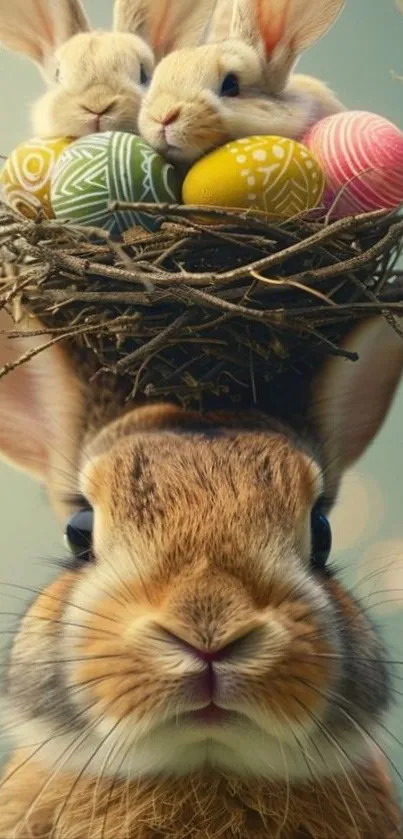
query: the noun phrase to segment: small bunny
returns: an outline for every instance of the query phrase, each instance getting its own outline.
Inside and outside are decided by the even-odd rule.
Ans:
[[[324,83],[316,79],[291,73],[299,54],[320,38],[331,26],[346,0],[232,0],[223,0],[223,11],[216,10],[218,37],[225,31],[225,16],[232,10],[232,19],[228,22],[229,38],[215,43],[205,43],[195,48],[171,52],[158,66],[143,101],[139,117],[140,132],[153,147],[171,160],[188,165],[210,150],[230,140],[250,135],[271,134],[300,139],[311,125],[321,118],[344,109],[342,105]]]
[[[153,72],[154,58],[151,49],[132,27],[135,10],[140,15],[145,0],[115,0],[115,32],[92,31],[80,0],[0,0],[0,41],[7,47],[30,58],[40,67],[49,89],[34,105],[32,111],[32,125],[35,135],[44,138],[63,136],[77,137],[101,131],[116,130],[136,132],[139,109],[145,85]]]
[[[343,586],[328,561],[332,542],[328,517],[344,471],[362,455],[382,425],[403,371],[403,340],[381,316],[356,326],[346,340],[346,349],[359,355],[356,363],[336,357],[325,365],[311,391],[311,405],[303,435],[294,427],[298,404],[288,423],[256,412],[208,414],[186,412],[170,404],[119,408],[119,399],[77,379],[77,371],[66,353],[54,345],[10,373],[0,382],[0,449],[7,458],[41,478],[57,511],[67,518],[66,537],[71,553],[59,577],[39,594],[23,616],[9,657],[5,691],[17,745],[0,784],[0,839],[189,839],[400,839],[401,822],[379,742],[392,693],[385,650],[367,611]],[[11,362],[46,338],[6,339],[10,324],[4,311],[0,315],[0,366]]]

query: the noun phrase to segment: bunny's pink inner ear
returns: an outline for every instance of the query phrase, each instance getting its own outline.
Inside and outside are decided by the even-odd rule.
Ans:
[[[235,0],[233,24],[234,35],[242,37],[249,41],[259,38],[264,48],[265,54],[269,60],[280,55],[285,62],[290,62],[291,58],[296,58],[300,52],[306,49],[321,37],[331,26],[345,4],[345,0]]]
[[[286,45],[291,47],[294,39],[290,29],[290,21],[293,17],[293,8],[296,0],[235,0],[234,4],[232,24],[232,33],[234,37],[239,37],[253,45],[260,43],[263,47],[265,55],[269,60],[278,48]]]
[[[328,476],[335,480],[362,455],[378,433],[385,419],[403,374],[403,337],[392,326],[380,316],[371,319],[356,327],[344,343],[345,350],[358,355],[358,360],[352,361],[340,357],[332,358],[325,366],[313,389],[313,416],[323,448]]]
[[[150,20],[150,33],[151,43],[155,53],[158,58],[171,51],[172,51],[174,42],[176,25],[173,6],[171,0],[160,0],[158,14],[153,13]]]
[[[83,413],[83,398],[80,387],[72,372],[68,361],[60,347],[54,346],[35,355],[25,363],[12,369],[0,379],[0,454],[19,468],[42,480],[47,481],[52,471],[58,473],[61,486],[71,473],[78,441],[78,431]],[[49,340],[49,336],[28,336],[13,338],[8,335],[17,329],[8,314],[3,310],[0,314],[0,368],[12,368],[24,354],[30,353]],[[30,331],[41,330],[41,325],[33,319],[28,322]]]
[[[267,0],[256,0],[256,22],[265,50],[266,57],[271,57],[273,53],[280,43],[285,39],[287,18],[291,0],[279,3],[268,3]]]

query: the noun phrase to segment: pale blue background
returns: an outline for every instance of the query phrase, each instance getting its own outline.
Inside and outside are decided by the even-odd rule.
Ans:
[[[347,8],[330,34],[303,59],[299,69],[316,74],[331,84],[348,107],[376,111],[395,121],[403,128],[403,83],[392,79],[392,70],[403,75],[403,18],[396,11],[392,0],[347,0]],[[391,598],[381,590],[392,586],[403,589],[403,524],[402,520],[403,452],[402,444],[403,396],[402,390],[386,426],[360,467],[364,479],[369,475],[376,479],[385,510],[380,522],[376,521],[379,504],[373,499],[368,518],[376,524],[360,535],[358,543],[350,553],[340,556],[349,576],[354,573],[358,559],[376,541],[379,550],[378,571],[391,568],[395,576],[388,579],[374,578],[373,588],[380,592],[375,598],[376,604]],[[61,547],[61,528],[55,524],[47,510],[45,498],[38,487],[6,466],[0,466],[0,580],[38,586],[52,570],[43,559],[57,555]],[[7,155],[14,145],[29,136],[29,107],[35,95],[41,90],[42,82],[35,68],[5,53],[0,53],[0,100],[1,104],[0,153]],[[403,614],[398,603],[394,603],[394,611],[379,610],[379,619],[393,646],[391,658],[403,658]],[[355,507],[360,501],[349,496],[342,505],[335,542],[344,543],[344,523],[340,524],[340,517],[350,526],[357,514]],[[88,0],[87,7],[97,25],[106,25],[111,15],[112,0]],[[13,613],[20,605],[20,600],[11,598],[6,587],[0,586],[0,609]],[[402,739],[403,701],[397,709],[390,726],[394,736]],[[403,771],[403,747],[391,739],[389,750],[394,762]],[[4,647],[9,642],[10,615],[0,619]],[[396,539],[397,544],[382,546],[382,541]],[[361,578],[366,574],[364,565],[357,574]],[[397,669],[403,678],[403,666]]]

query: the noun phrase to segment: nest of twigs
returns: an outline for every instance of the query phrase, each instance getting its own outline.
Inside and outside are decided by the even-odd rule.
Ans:
[[[68,340],[71,352],[85,370],[85,378],[108,374],[123,384],[127,397],[140,399],[175,399],[187,407],[205,408],[224,403],[230,406],[263,406],[269,391],[290,372],[300,374],[317,366],[326,354],[340,354],[340,339],[356,320],[380,311],[398,327],[395,315],[403,313],[403,288],[398,263],[403,237],[403,218],[383,211],[333,222],[312,212],[277,224],[249,212],[215,210],[208,225],[199,207],[139,205],[135,208],[164,215],[165,221],[158,232],[148,233],[136,227],[119,244],[102,231],[42,220],[27,221],[0,204],[0,303],[13,314],[16,327],[9,340],[18,335],[21,312],[28,310],[40,319],[52,343]],[[9,372],[10,367],[0,370],[0,377]]]

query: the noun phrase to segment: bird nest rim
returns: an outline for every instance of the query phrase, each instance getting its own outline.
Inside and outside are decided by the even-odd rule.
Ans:
[[[0,304],[12,314],[16,327],[10,334],[10,339],[27,333],[26,315],[22,329],[22,313],[30,312],[44,327],[28,334],[47,335],[44,347],[67,339],[71,350],[92,359],[92,374],[108,373],[131,380],[130,396],[157,397],[173,394],[186,406],[203,403],[202,394],[217,393],[230,402],[245,401],[258,405],[260,384],[291,368],[301,359],[314,364],[327,353],[352,355],[340,348],[340,339],[352,322],[381,312],[399,332],[398,317],[403,314],[403,286],[398,264],[403,238],[403,221],[398,212],[377,211],[334,221],[315,210],[275,224],[260,213],[208,207],[213,224],[207,223],[205,206],[113,204],[111,212],[130,210],[157,215],[164,220],[157,231],[129,230],[117,241],[106,231],[37,218],[25,220],[3,205],[0,209]],[[0,370],[0,377],[10,372],[10,367]]]

